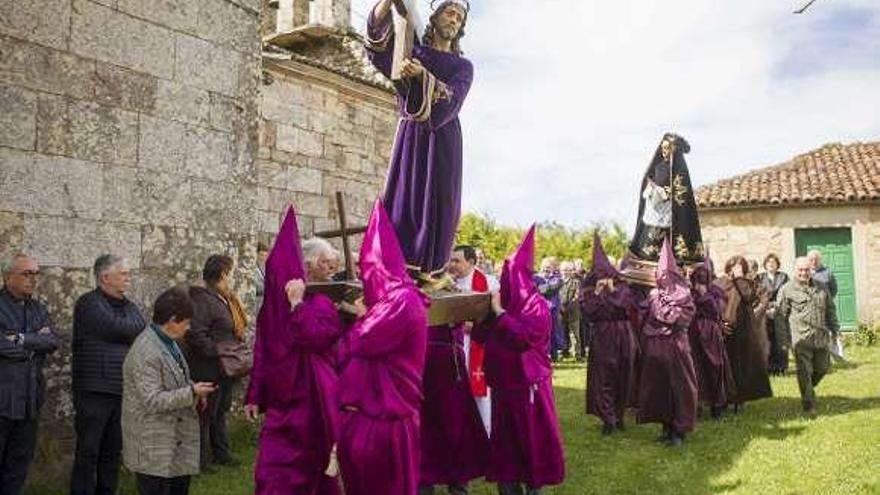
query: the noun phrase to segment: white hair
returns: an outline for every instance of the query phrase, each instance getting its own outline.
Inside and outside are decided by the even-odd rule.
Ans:
[[[314,265],[323,256],[330,258],[338,256],[333,246],[326,240],[322,238],[314,237],[303,242],[302,245],[304,260],[303,260],[306,265]]]
[[[125,258],[115,254],[109,253],[101,255],[97,258],[93,267],[96,285],[100,285],[102,276],[108,272],[115,266],[125,262]]]
[[[562,271],[567,270],[574,270],[574,263],[566,260],[566,261],[561,262],[560,266],[560,270]]]
[[[18,263],[18,262],[22,260],[31,259],[30,257],[22,253],[16,253],[10,258],[4,262],[0,266],[0,273],[4,276],[10,274]]]
[[[804,264],[808,266],[806,267],[810,267],[812,263],[811,262],[808,256],[803,256],[795,258],[794,267],[798,267],[799,264]]]

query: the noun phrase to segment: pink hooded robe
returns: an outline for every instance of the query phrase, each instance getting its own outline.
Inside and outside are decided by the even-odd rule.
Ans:
[[[485,369],[493,400],[489,464],[486,479],[500,483],[524,483],[532,488],[563,483],[565,473],[564,455],[552,384],[552,368],[547,352],[551,328],[550,312],[547,301],[538,291],[533,279],[534,247],[535,229],[533,225],[518,248],[505,262],[500,281],[501,302],[506,312],[491,323],[480,325],[474,329],[473,339],[485,342]]]
[[[416,287],[406,272],[405,263],[394,229],[381,202],[376,201],[364,238],[359,261],[367,313],[357,321],[348,333],[341,349],[340,378],[339,390],[342,420],[338,438],[338,454],[346,495],[414,495],[418,490],[420,461],[419,412],[422,399],[422,376],[425,360],[427,325],[427,299]]]
[[[261,495],[335,495],[341,493],[338,480],[325,475],[335,437],[338,409],[336,400],[337,378],[333,346],[344,332],[334,303],[324,295],[309,295],[292,311],[284,288],[288,281],[306,277],[295,214],[292,207],[287,213],[266,263],[264,302],[258,315],[254,353],[254,365],[247,391],[246,403],[257,405],[266,416],[260,435],[255,472],[255,493]]]

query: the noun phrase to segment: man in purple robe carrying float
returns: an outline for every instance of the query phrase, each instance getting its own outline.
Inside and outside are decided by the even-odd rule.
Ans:
[[[340,350],[339,400],[342,409],[338,437],[338,457],[346,495],[414,495],[418,490],[420,467],[419,413],[422,400],[422,379],[427,341],[427,297],[421,293],[407,273],[404,259],[393,229],[381,201],[377,201],[368,225],[360,253],[359,262],[367,312],[358,319],[347,333]]]
[[[260,413],[266,414],[261,433],[255,471],[255,493],[259,495],[341,495],[340,485],[331,461],[339,408],[336,395],[338,379],[335,368],[334,346],[345,330],[332,300],[323,294],[306,294],[305,281],[315,281],[319,271],[311,262],[306,270],[294,209],[289,208],[266,264],[264,302],[258,315],[254,356],[254,365],[245,401],[247,415],[252,421]]]
[[[394,82],[397,89],[400,117],[385,188],[383,201],[393,223],[407,263],[425,272],[433,272],[444,268],[451,252],[460,215],[462,172],[462,133],[458,116],[472,83],[473,67],[462,55],[460,40],[463,36],[469,8],[467,0],[445,0],[436,7],[421,38],[414,36],[414,10],[407,0],[381,0],[375,6],[368,21],[366,46],[370,59],[377,69]],[[410,37],[414,38],[411,49],[404,47]]]
[[[493,320],[475,327],[472,338],[485,342],[485,365],[487,380],[493,392],[492,419],[489,462],[486,480],[497,482],[500,495],[539,495],[542,487],[563,483],[565,473],[563,445],[555,405],[552,378],[552,367],[546,351],[550,334],[551,318],[547,301],[539,292],[533,278],[535,229],[533,225],[516,251],[505,262],[501,277],[499,293],[492,295]]]

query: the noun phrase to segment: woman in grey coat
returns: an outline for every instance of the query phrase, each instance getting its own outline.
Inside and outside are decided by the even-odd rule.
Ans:
[[[186,334],[193,314],[193,304],[187,289],[177,286],[162,293],[155,302],[153,321],[135,340],[123,364],[123,406],[122,410],[123,456],[126,467],[135,474],[139,493],[143,495],[187,495],[191,476],[198,473],[200,440],[197,408],[215,388],[214,383],[192,383],[186,361],[176,342]]]

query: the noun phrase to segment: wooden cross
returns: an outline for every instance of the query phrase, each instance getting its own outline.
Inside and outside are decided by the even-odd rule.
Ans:
[[[352,254],[351,245],[349,238],[352,235],[361,234],[366,232],[366,226],[348,227],[347,220],[347,215],[345,206],[343,193],[337,190],[336,195],[337,210],[340,228],[336,230],[316,232],[315,236],[327,239],[341,237],[343,246],[343,252],[347,274],[347,280],[352,281],[357,280],[354,261]]]

